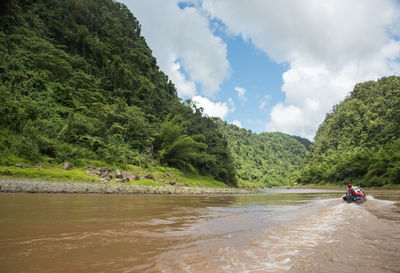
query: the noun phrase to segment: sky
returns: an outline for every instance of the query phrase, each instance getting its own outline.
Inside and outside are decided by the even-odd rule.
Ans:
[[[191,100],[204,109],[204,114],[217,117],[243,128],[249,129],[256,133],[278,131],[307,138],[313,140],[316,131],[328,112],[351,92],[356,83],[378,79],[384,76],[400,75],[400,0],[246,0],[122,0],[140,22],[143,35],[157,60],[161,70],[168,75],[177,88],[179,97]]]

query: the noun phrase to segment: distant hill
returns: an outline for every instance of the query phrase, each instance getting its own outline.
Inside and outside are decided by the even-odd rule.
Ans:
[[[298,179],[301,183],[321,183],[325,182],[343,184],[356,182],[366,186],[380,186],[390,184],[400,184],[400,77],[392,76],[373,81],[357,84],[354,89],[343,102],[333,107],[332,111],[328,114],[318,130],[314,141],[307,156],[306,165]]]
[[[298,170],[302,167],[306,152],[311,143],[309,140],[299,137],[277,132],[257,134],[245,129],[240,128],[235,125],[229,124],[220,120],[216,120],[220,130],[228,142],[228,146],[233,156],[234,165],[236,169],[239,180],[243,185],[252,186],[264,187],[282,185],[288,185],[292,172]]]

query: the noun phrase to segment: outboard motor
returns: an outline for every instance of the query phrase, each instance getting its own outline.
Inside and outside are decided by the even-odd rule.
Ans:
[[[352,203],[351,192],[349,191],[347,191],[346,194],[345,198],[346,196],[346,202],[348,203]]]

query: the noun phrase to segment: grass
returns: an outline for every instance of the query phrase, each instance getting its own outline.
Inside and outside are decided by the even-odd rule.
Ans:
[[[83,171],[77,170],[65,170],[61,168],[43,168],[27,167],[23,168],[4,166],[0,166],[0,175],[12,178],[27,178],[37,180],[52,182],[66,182],[64,183],[79,182],[84,183],[91,182],[94,178],[94,176],[87,174]]]
[[[120,169],[122,171],[127,171],[141,177],[141,179],[127,182],[123,185],[154,186],[170,185],[168,184],[173,183],[180,186],[219,188],[229,188],[226,184],[211,178],[191,173],[186,173],[174,168],[159,166],[155,166],[148,168],[143,168],[133,165],[126,165],[108,164],[102,161],[90,160],[85,159],[81,160],[72,161],[74,168],[71,170],[63,170],[62,164],[58,164],[51,159],[46,159],[38,165],[31,162],[15,157],[3,157],[0,161],[0,176],[9,178],[28,179],[32,181],[58,182],[69,183],[99,183],[100,177],[86,173],[87,167],[92,166],[97,167],[111,167]],[[277,187],[305,188],[318,189],[345,189],[347,185],[330,184],[326,183],[320,184],[315,184],[277,185],[257,184],[239,179],[239,188],[256,189],[254,188]],[[400,184],[386,185],[373,188],[390,189],[400,189]],[[144,178],[147,174],[152,174],[155,179],[148,179]],[[114,178],[108,184],[119,184]],[[16,167],[15,164],[23,164],[23,168]]]
[[[388,184],[390,185],[385,185],[381,187],[375,187],[373,188],[388,189],[395,189],[399,190],[400,188],[400,184]]]
[[[300,184],[293,186],[293,188],[316,189],[342,189],[346,190],[347,188],[347,184],[342,185],[334,184]],[[398,184],[390,184],[386,185],[380,186],[373,187],[375,186],[364,187],[362,188],[367,189],[400,189],[400,185]],[[358,186],[358,184],[355,184],[353,185]]]
[[[245,180],[239,179],[238,182],[239,187],[242,188],[247,188],[251,189],[262,188],[268,187],[270,186],[264,183],[258,183],[250,182]]]
[[[28,179],[32,181],[58,182],[69,183],[98,183],[101,177],[85,173],[89,166],[100,167],[112,167],[120,169],[122,172],[127,171],[140,177],[140,180],[134,180],[124,183],[124,185],[153,186],[159,186],[173,184],[183,186],[196,187],[225,188],[229,186],[219,181],[206,177],[197,174],[185,173],[177,169],[159,166],[145,169],[138,166],[130,165],[120,166],[107,164],[101,161],[85,160],[81,160],[73,163],[74,168],[70,170],[66,170],[62,168],[62,164],[57,164],[50,161],[44,162],[39,165],[33,166],[31,163],[14,158],[6,162],[1,162],[0,167],[0,176],[9,178]],[[119,184],[116,179],[112,179],[107,183],[112,184]],[[151,174],[155,179],[148,179],[144,177]],[[16,162],[24,166],[23,168],[15,166]]]
[[[346,189],[347,187],[347,183],[346,185],[330,184],[298,184],[291,187],[296,188],[313,189]]]

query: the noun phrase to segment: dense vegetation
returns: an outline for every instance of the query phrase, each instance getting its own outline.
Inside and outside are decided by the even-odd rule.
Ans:
[[[227,143],[212,119],[202,116],[202,111],[193,106],[190,101],[181,102],[172,83],[164,73],[160,71],[152,54],[141,34],[140,24],[126,6],[111,0],[39,0],[35,1],[21,0],[2,1],[0,21],[0,121],[0,164],[9,164],[21,159],[36,162],[51,160],[59,163],[69,159],[79,165],[80,160],[100,160],[116,164],[130,164],[145,166],[162,164],[212,177],[232,186],[237,184],[235,171]]]
[[[337,184],[358,183],[364,186],[380,186],[394,184],[400,184],[400,77],[392,76],[378,80],[357,84],[354,89],[344,101],[333,108],[332,112],[328,114],[316,133],[315,141],[312,145],[306,160],[306,166],[302,171],[297,173],[297,180],[303,183],[333,183]]]
[[[217,120],[221,131],[227,140],[233,157],[235,168],[236,168],[240,184],[246,186],[255,186],[259,187],[283,185],[289,184],[292,172],[300,169],[303,165],[307,149],[311,143],[309,140],[298,137],[290,136],[279,132],[255,134],[248,130]]]
[[[159,68],[141,33],[140,24],[126,6],[112,0],[9,0],[0,2],[0,122],[0,165],[12,165],[22,160],[33,163],[48,162],[58,164],[67,160],[77,165],[97,160],[111,164],[137,166],[141,168],[166,166],[176,168],[188,173],[201,174],[234,186],[265,186],[282,185],[292,181],[304,183],[330,183],[341,184],[353,182],[366,186],[377,186],[400,183],[400,77],[391,77],[356,85],[353,92],[329,113],[317,133],[313,144],[302,138],[279,133],[266,133],[256,134],[214,118],[207,117],[192,102],[179,99],[174,85]],[[304,155],[309,147],[309,151],[303,168]]]

